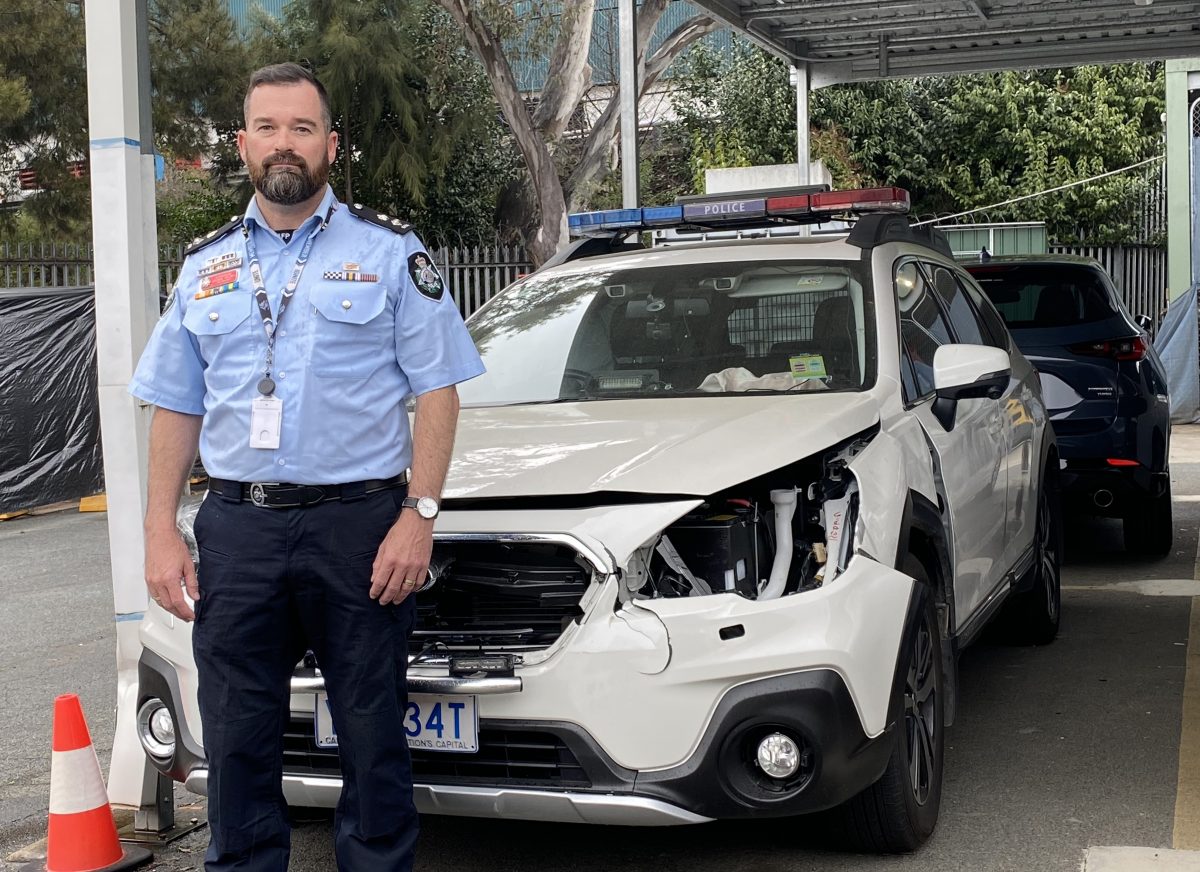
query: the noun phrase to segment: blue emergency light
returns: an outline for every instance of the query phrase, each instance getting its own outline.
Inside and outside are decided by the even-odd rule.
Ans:
[[[626,235],[637,232],[671,227],[698,231],[739,227],[760,227],[784,223],[811,223],[829,220],[835,216],[874,213],[908,213],[910,204],[909,192],[893,187],[843,191],[794,192],[780,191],[776,196],[721,199],[708,197],[673,206],[618,209],[572,214],[568,216],[569,234],[574,237]]]

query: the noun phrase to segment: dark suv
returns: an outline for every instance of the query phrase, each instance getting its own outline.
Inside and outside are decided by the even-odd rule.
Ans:
[[[1149,318],[1133,318],[1125,308],[1109,276],[1098,263],[1087,258],[1051,255],[1028,257],[1001,257],[964,265],[999,310],[1020,349],[1037,368],[1064,465],[1061,477],[1064,498],[1076,511],[1123,519],[1126,549],[1136,553],[1155,556],[1167,554],[1172,544],[1172,512],[1168,464],[1169,406],[1165,372],[1145,330]]]

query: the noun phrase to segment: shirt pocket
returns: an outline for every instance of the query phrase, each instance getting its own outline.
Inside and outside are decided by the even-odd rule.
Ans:
[[[248,320],[253,308],[253,296],[246,293],[231,292],[199,300],[190,300],[183,316],[184,327],[194,336],[206,365],[205,380],[209,386],[231,386],[245,383],[251,375],[255,359],[255,349],[252,331],[253,324]]]
[[[311,301],[316,313],[310,369],[315,375],[328,378],[364,378],[382,365],[394,359],[394,321],[386,312],[388,288],[381,283],[360,283],[325,281],[312,290]]]

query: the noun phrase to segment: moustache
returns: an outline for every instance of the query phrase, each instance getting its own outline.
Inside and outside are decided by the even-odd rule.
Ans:
[[[304,159],[288,151],[287,153],[276,153],[262,160],[262,165],[265,170],[277,165],[294,166],[302,170],[307,170],[307,165]]]

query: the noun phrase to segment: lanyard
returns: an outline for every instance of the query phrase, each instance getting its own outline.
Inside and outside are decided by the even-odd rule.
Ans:
[[[315,239],[327,227],[337,203],[331,205],[322,222],[309,234],[301,249],[291,275],[283,290],[278,313],[273,317],[257,253],[257,247],[249,227],[243,226],[243,232],[255,297],[267,337],[267,347],[264,376],[257,384],[260,395],[269,396],[274,392],[275,384],[271,377],[273,362],[276,331],[295,292],[305,268]]]

